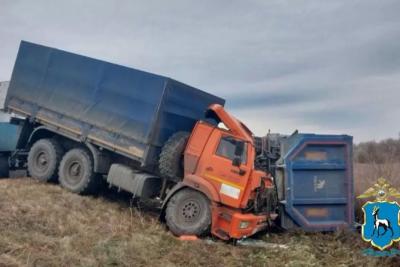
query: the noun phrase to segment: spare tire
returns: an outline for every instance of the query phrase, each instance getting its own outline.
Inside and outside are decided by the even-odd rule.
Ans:
[[[170,137],[164,145],[160,154],[159,163],[159,170],[161,175],[165,178],[173,181],[178,182],[182,179],[183,175],[183,154],[190,134],[187,132],[177,132]]]

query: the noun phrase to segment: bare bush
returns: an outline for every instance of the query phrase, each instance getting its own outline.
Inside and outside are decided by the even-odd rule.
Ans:
[[[374,185],[379,177],[385,178],[391,185],[400,190],[400,163],[394,162],[378,163],[374,162],[370,163],[354,163],[354,189],[355,197],[363,193],[369,188]],[[365,199],[356,199],[355,207],[356,209],[356,219],[359,223],[363,221],[363,217],[362,206],[366,201]]]
[[[393,163],[397,162],[400,163],[400,139],[389,139],[383,140],[379,142],[374,141],[364,142],[354,146],[354,158],[357,163],[362,163],[377,164],[379,165],[389,163]]]
[[[374,141],[364,142],[354,146],[354,181],[355,195],[357,196],[361,194],[375,183],[379,177],[383,177],[396,188],[400,189],[400,138],[398,139],[388,139],[378,142]],[[365,200],[356,199],[356,220],[362,222],[363,220],[362,206],[365,202]]]

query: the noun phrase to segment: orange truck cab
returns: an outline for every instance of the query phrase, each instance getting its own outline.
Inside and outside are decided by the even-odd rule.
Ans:
[[[274,192],[272,178],[268,173],[255,169],[255,151],[252,134],[241,122],[225,111],[221,105],[215,104],[209,107],[207,116],[218,122],[213,124],[205,121],[198,121],[189,137],[184,153],[184,176],[182,181],[178,186],[184,186],[192,188],[202,193],[208,198],[211,214],[211,233],[219,238],[227,240],[244,238],[266,228],[269,219],[274,216],[271,210],[267,210],[266,197]],[[197,205],[193,202],[192,206]]]

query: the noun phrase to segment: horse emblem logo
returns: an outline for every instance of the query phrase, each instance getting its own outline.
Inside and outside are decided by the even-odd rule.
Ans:
[[[388,184],[384,178],[379,178],[376,184],[357,198],[363,198],[376,197],[375,201],[369,201],[363,205],[362,209],[364,213],[364,223],[362,226],[362,237],[364,241],[369,242],[375,247],[383,250],[391,246],[393,242],[400,241],[400,205],[395,201],[389,201],[391,199],[400,197],[400,192],[399,192]]]

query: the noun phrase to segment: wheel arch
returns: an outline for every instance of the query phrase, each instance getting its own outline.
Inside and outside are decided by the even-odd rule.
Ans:
[[[218,193],[216,189],[207,181],[201,178],[194,175],[187,175],[183,181],[178,183],[169,191],[167,195],[163,201],[161,209],[160,217],[159,217],[161,221],[165,221],[165,212],[167,205],[169,201],[172,197],[174,195],[178,192],[186,188],[194,189],[194,190],[198,191],[204,195],[212,202],[220,202],[220,198]]]
[[[50,138],[56,135],[56,133],[55,132],[50,130],[44,126],[39,126],[33,130],[28,139],[26,145],[27,147],[31,147],[35,142],[41,139],[48,138]]]

